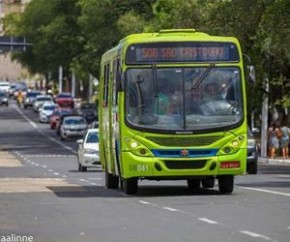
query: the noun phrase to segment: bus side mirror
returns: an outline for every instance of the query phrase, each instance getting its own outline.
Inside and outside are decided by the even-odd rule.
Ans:
[[[256,79],[255,70],[254,66],[250,65],[247,66],[248,81],[254,83],[255,83]]]

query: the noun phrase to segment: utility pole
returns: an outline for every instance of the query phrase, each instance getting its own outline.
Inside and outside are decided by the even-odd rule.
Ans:
[[[63,81],[63,68],[60,64],[59,69],[59,88],[58,93],[62,93],[63,87],[62,85]]]
[[[269,81],[268,77],[266,77],[264,78],[264,82],[265,88],[264,86],[265,93],[265,97],[262,104],[262,122],[261,139],[261,157],[266,158],[267,156],[267,140],[268,122],[268,101],[269,85]]]

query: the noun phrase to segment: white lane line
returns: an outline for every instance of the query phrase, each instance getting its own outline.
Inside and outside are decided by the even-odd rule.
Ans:
[[[51,137],[43,132],[42,130],[38,129],[37,125],[32,121],[17,107],[13,105],[13,107],[22,117],[36,129],[37,129],[37,131],[47,138],[50,139],[50,140],[55,142],[63,147],[68,150],[75,154],[77,154],[77,152],[73,150],[73,149],[68,146],[65,145],[59,141]]]
[[[250,190],[262,192],[271,194],[285,196],[290,197],[290,193],[279,192],[277,191],[269,190],[265,189],[253,188],[248,187],[238,186],[240,188]]]
[[[215,221],[207,218],[199,218],[197,219],[203,222],[205,222],[209,224],[217,224],[219,223]]]
[[[158,206],[154,203],[148,202],[143,200],[139,200],[140,203],[145,205]]]
[[[38,128],[36,124],[27,117],[19,108],[13,105],[12,107],[27,121],[29,123],[36,129]]]
[[[264,239],[268,241],[277,241],[275,240],[274,240],[264,235],[263,235],[249,231],[245,231],[247,230],[243,231],[240,231],[240,233],[250,236],[254,238],[260,238]]]
[[[161,208],[169,211],[176,212],[180,210],[174,208],[168,207],[163,207]]]

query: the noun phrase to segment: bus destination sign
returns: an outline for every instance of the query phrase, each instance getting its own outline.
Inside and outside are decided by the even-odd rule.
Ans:
[[[239,57],[238,53],[237,48],[233,43],[199,42],[171,42],[167,43],[157,43],[135,44],[128,47],[126,58],[126,64],[147,63],[178,62],[211,62],[215,61],[226,62],[234,62],[239,61]]]

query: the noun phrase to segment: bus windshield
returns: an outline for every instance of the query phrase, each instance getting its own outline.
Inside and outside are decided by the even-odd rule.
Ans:
[[[226,67],[210,65],[205,67],[163,68],[156,67],[150,68],[131,68],[126,70],[126,83],[125,87],[126,99],[126,120],[129,125],[133,127],[164,132],[165,131],[190,131],[214,129],[228,127],[238,123],[242,120],[243,116],[241,76],[240,69],[236,67]]]

